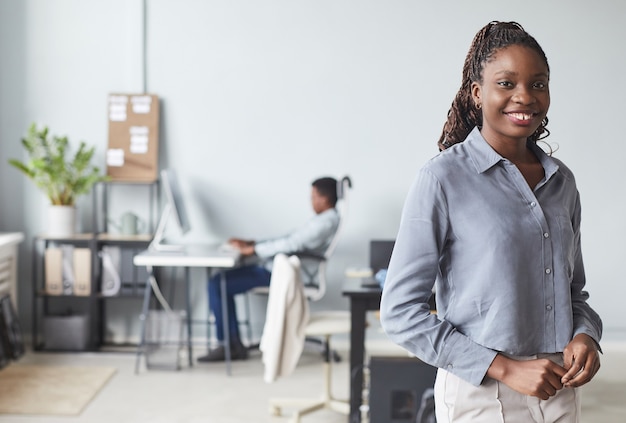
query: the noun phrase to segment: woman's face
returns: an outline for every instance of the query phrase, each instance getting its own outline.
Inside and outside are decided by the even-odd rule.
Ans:
[[[521,45],[512,45],[496,51],[489,61],[485,63],[482,75],[482,83],[472,82],[472,95],[475,103],[481,105],[482,109],[483,125],[481,131],[482,135],[489,141],[505,141],[512,140],[525,143],[527,138],[534,133],[546,116],[550,103],[548,67],[539,54],[532,49]]]

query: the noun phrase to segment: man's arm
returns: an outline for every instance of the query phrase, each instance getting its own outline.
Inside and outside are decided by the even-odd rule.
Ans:
[[[279,253],[287,254],[304,251],[315,252],[324,248],[335,233],[337,229],[339,221],[339,217],[336,210],[332,209],[317,215],[308,221],[305,225],[285,236],[265,241],[256,242],[254,246],[254,250],[257,255],[262,258],[267,258],[272,257]]]

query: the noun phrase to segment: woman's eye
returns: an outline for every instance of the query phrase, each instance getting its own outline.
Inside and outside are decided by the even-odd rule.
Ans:
[[[512,86],[513,84],[509,81],[500,81],[499,80],[498,85],[503,87],[507,87],[507,88]]]
[[[539,89],[545,89],[547,86],[548,85],[544,82],[536,82],[533,86],[534,88]]]

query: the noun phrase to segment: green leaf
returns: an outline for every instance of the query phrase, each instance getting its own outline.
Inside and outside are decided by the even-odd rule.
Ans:
[[[28,162],[15,159],[9,159],[8,163],[29,177],[48,197],[53,205],[74,205],[76,197],[89,193],[95,183],[109,179],[106,175],[101,175],[98,167],[90,164],[95,152],[95,147],[88,147],[84,141],[80,142],[78,150],[71,156],[69,152],[70,148],[68,137],[49,136],[49,129],[45,125],[40,131],[34,122],[29,127],[26,137],[20,140],[29,158]]]

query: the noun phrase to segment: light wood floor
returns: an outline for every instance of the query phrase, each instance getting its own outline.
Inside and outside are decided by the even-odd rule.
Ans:
[[[263,368],[260,353],[254,353],[248,361],[233,363],[232,376],[227,377],[223,363],[195,365],[178,371],[164,370],[141,371],[137,376],[134,372],[135,355],[131,353],[27,353],[19,362],[26,364],[44,363],[73,366],[114,366],[119,370],[98,395],[78,417],[0,415],[0,423],[11,423],[238,423],[289,422],[287,417],[269,417],[267,404],[270,397],[292,397],[296,396],[315,397],[321,392],[322,377],[320,355],[309,350],[304,353],[294,374],[271,384],[263,383]],[[595,380],[583,390],[583,423],[626,423],[626,344],[610,344],[604,346],[603,365]],[[348,398],[348,367],[345,359],[334,367],[333,388],[339,398]],[[347,423],[347,418],[330,411],[320,411],[302,419],[302,423]],[[367,344],[371,355],[396,355],[399,351],[384,343]],[[340,348],[348,344],[340,340],[336,345]],[[197,356],[205,352],[199,349]],[[348,359],[344,349],[343,356]]]

